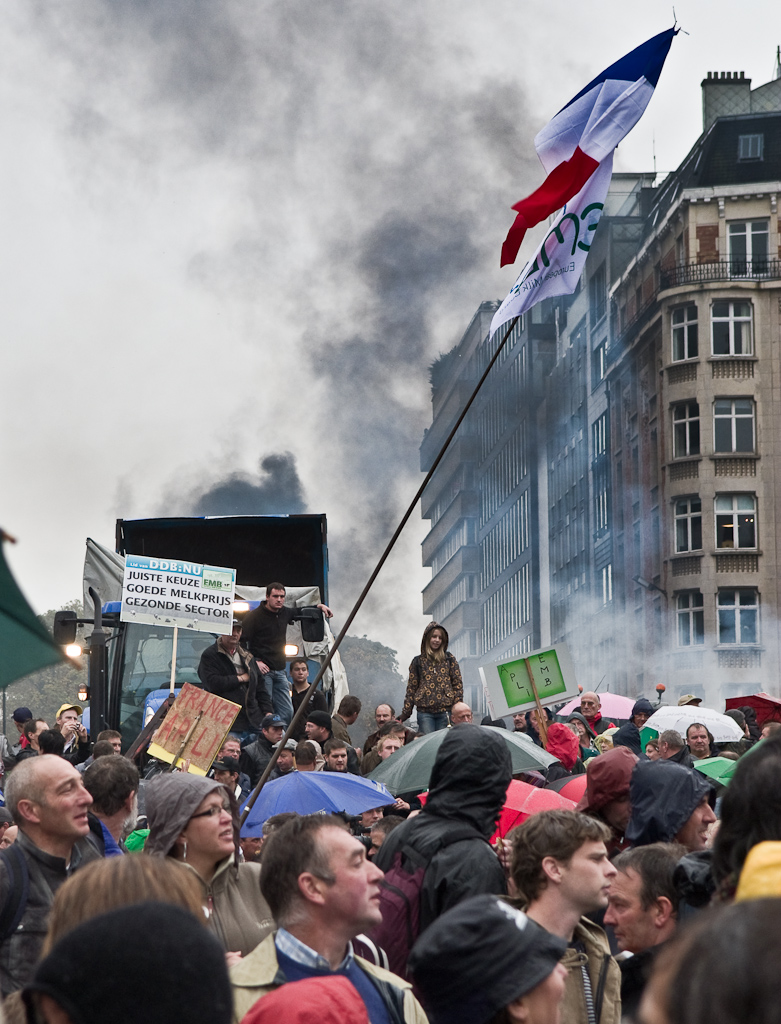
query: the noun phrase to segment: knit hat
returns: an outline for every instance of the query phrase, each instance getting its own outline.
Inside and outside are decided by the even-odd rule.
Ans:
[[[543,929],[522,912],[511,907],[494,896],[482,895],[467,899],[441,916],[428,927],[415,944],[408,963],[416,985],[421,991],[431,1024],[486,1024],[497,1012],[536,987],[550,975],[566,950],[566,942]]]
[[[644,713],[650,716],[654,713],[655,709],[648,699],[641,697],[635,703],[632,709],[632,717],[639,713]]]
[[[101,1024],[115,1016],[125,1024],[181,1024],[229,1024],[232,1017],[232,997],[224,950],[216,938],[188,911],[173,905],[148,902],[122,908],[90,919],[63,936],[43,962],[38,965],[32,983],[24,990],[23,998],[30,1008],[34,991],[50,996],[68,1015],[73,1024]]]
[[[322,728],[332,731],[332,721],[330,715],[324,711],[313,711],[307,717],[306,721]]]

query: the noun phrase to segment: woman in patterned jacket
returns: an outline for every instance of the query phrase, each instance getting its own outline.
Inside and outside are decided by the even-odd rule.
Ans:
[[[448,713],[454,704],[463,700],[463,684],[458,662],[447,650],[449,640],[447,631],[436,622],[431,622],[424,631],[421,646],[421,654],[415,657],[410,665],[408,684],[400,720],[404,721],[411,716],[413,707],[417,707],[418,731],[422,734],[448,728]]]

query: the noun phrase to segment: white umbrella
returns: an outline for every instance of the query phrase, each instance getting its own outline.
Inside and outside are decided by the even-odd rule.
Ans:
[[[744,733],[732,718],[707,708],[686,705],[681,707],[675,706],[660,707],[647,721],[645,727],[660,733],[666,730],[675,730],[684,737],[689,726],[695,722],[704,725],[713,736],[715,742],[735,742],[744,738]]]

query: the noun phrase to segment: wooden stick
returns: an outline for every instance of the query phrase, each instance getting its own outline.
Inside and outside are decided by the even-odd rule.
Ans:
[[[138,735],[124,756],[131,760],[135,760],[148,744],[152,736],[159,726],[172,706],[175,698],[169,695],[162,703],[147,724]]]
[[[169,771],[173,771],[178,760],[181,759],[188,742],[189,742],[203,714],[203,709],[197,714],[193,723],[181,745],[179,751],[172,761]]]
[[[524,658],[531,689],[534,696],[538,715],[538,729],[544,748],[547,742],[547,720],[546,715],[540,701],[537,689],[530,666],[530,659]]]
[[[176,663],[178,643],[178,625],[175,625],[173,631],[173,642],[171,668],[171,672],[169,690],[170,695],[175,695],[175,683]]]

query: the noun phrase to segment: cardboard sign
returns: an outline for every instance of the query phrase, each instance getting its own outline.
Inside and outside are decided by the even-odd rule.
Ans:
[[[236,573],[235,569],[205,565],[173,559],[155,558],[128,554],[126,558],[120,619],[151,624],[162,624],[226,635],[231,632]]]
[[[208,692],[190,683],[185,683],[148,749],[149,755],[173,764],[175,757],[179,765],[189,759],[191,773],[206,775],[240,709],[239,705]],[[190,736],[183,751],[182,744]]]
[[[578,694],[577,683],[566,645],[537,651],[523,657],[482,667],[478,671],[499,715],[512,714],[534,708],[536,704],[531,684],[530,675],[534,682],[540,702],[543,706],[563,702]]]

